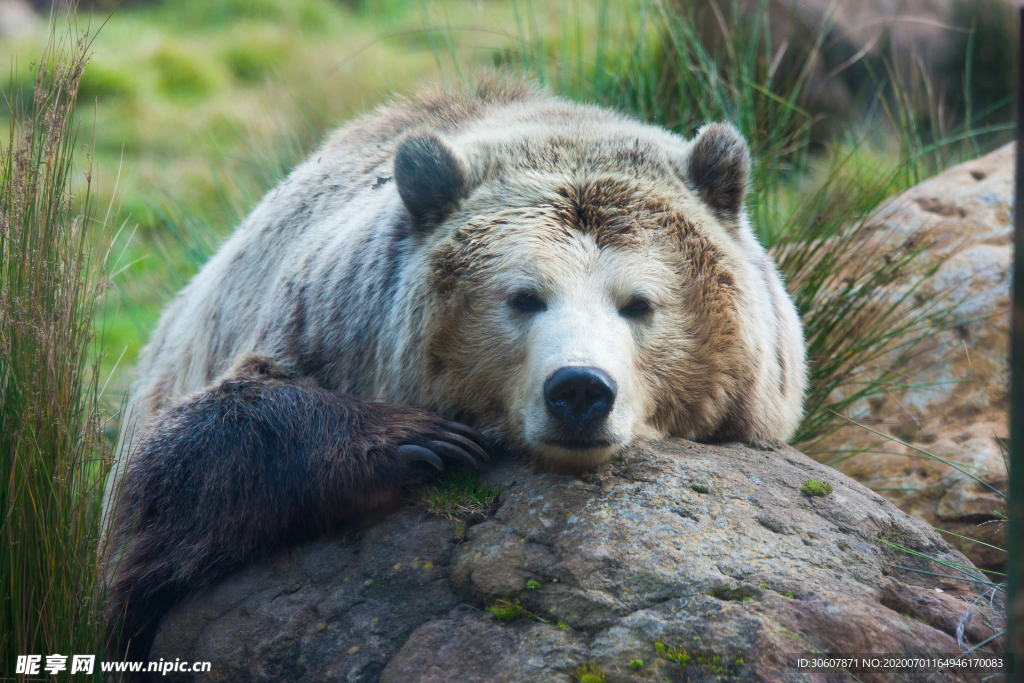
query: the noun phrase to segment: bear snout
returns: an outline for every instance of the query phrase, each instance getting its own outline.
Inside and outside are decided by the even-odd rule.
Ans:
[[[611,412],[617,392],[617,384],[606,372],[598,368],[581,366],[564,366],[553,373],[546,381],[544,387],[544,395],[548,411],[555,418],[573,423],[581,428],[601,421]]]
[[[544,382],[543,393],[546,407],[550,416],[556,420],[560,429],[570,441],[588,442],[594,440],[595,433],[612,411],[617,393],[617,384],[603,369],[587,366],[563,366],[557,370]]]

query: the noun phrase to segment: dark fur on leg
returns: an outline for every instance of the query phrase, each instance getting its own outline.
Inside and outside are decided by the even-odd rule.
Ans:
[[[469,429],[413,407],[367,401],[309,386],[278,375],[271,366],[256,364],[165,413],[137,447],[126,475],[108,549],[106,614],[111,651],[123,658],[130,642],[133,659],[144,659],[162,614],[178,600],[260,556],[326,530],[332,523],[373,507],[426,477],[426,469],[410,463],[421,459],[439,468],[441,455],[472,463],[484,453],[483,440]]]

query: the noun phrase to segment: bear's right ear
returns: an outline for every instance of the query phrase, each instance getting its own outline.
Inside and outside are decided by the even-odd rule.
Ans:
[[[747,143],[735,127],[727,123],[716,123],[703,126],[694,140],[686,162],[685,175],[686,181],[719,218],[729,223],[735,223],[743,209],[749,182],[751,162]]]
[[[415,229],[423,231],[439,223],[457,207],[459,201],[468,195],[467,172],[457,153],[434,134],[413,134],[400,143],[395,156],[394,167],[395,180],[400,197],[413,218]]]

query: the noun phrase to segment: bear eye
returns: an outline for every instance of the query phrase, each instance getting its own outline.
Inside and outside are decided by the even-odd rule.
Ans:
[[[635,296],[627,304],[620,309],[619,314],[628,318],[641,318],[647,315],[651,312],[652,308],[651,302],[643,296]]]
[[[510,305],[517,310],[530,313],[534,313],[546,310],[546,304],[538,295],[532,292],[520,292],[513,295],[510,300]]]

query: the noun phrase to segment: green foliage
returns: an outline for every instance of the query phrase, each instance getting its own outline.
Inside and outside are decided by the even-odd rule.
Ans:
[[[541,588],[541,584],[535,580],[531,580],[527,582],[527,588],[531,590],[537,590]]]
[[[804,481],[799,490],[806,495],[814,497],[821,496],[826,496],[832,493],[833,488],[830,484],[816,480],[811,479]]]
[[[15,680],[16,656],[35,653],[103,654],[103,642],[99,630],[102,583],[95,556],[100,536],[99,504],[102,484],[109,464],[109,445],[104,439],[98,359],[104,340],[93,335],[107,272],[103,255],[110,236],[103,222],[96,220],[90,193],[92,170],[85,155],[76,156],[75,99],[89,52],[89,41],[68,22],[61,31],[59,16],[38,63],[33,95],[8,101],[11,124],[7,145],[0,146],[0,453],[4,484],[0,488],[0,573],[3,583],[0,604],[0,679]],[[102,679],[97,664],[93,681]]]
[[[658,657],[678,664],[685,667],[691,659],[685,648],[672,646],[668,646],[660,642],[655,642],[655,649]]]
[[[640,670],[644,667],[644,662],[639,659],[633,659],[630,663],[630,669],[635,671]]]
[[[690,484],[692,490],[698,493],[706,494],[710,492],[710,488],[706,484],[699,482],[694,482]]]
[[[518,618],[534,616],[522,607],[518,599],[513,602],[506,599],[499,599],[492,605],[485,609],[490,612],[501,622],[507,623]]]
[[[602,670],[592,663],[586,663],[577,667],[575,671],[575,678],[577,683],[605,683],[605,679]]]
[[[428,485],[420,489],[416,503],[423,506],[432,513],[450,519],[459,519],[463,520],[476,516],[485,515],[490,512],[497,500],[501,490],[500,486],[496,488],[485,482],[479,482],[477,472],[470,470],[454,470],[446,472]]]
[[[94,100],[131,100],[137,95],[138,83],[134,75],[127,70],[94,63],[86,66],[81,78],[79,86],[78,99],[86,103],[90,103]]]
[[[564,621],[561,621],[557,622],[557,628],[562,629],[568,629],[569,625],[565,622]]]
[[[251,83],[260,81],[275,68],[281,64],[287,56],[287,48],[283,43],[275,41],[256,43],[245,40],[231,45],[225,52],[224,59],[234,77],[243,82]]]

